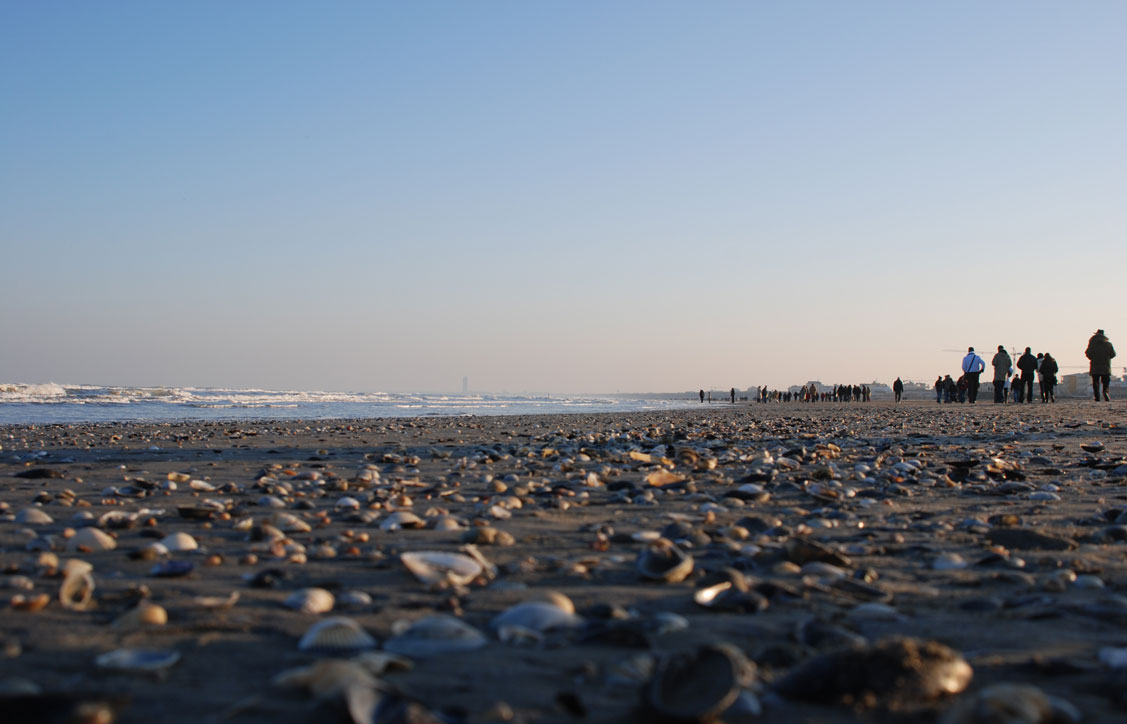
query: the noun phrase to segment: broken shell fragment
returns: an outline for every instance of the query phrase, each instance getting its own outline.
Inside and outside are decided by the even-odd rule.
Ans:
[[[72,610],[85,610],[91,605],[95,585],[91,572],[75,569],[65,575],[60,587],[58,597],[63,606]]]
[[[167,612],[162,606],[143,599],[134,607],[115,620],[112,625],[117,628],[137,628],[145,626],[161,626],[166,624],[168,620]]]
[[[694,562],[691,555],[683,551],[666,538],[659,538],[645,546],[638,556],[636,563],[637,570],[645,578],[652,580],[675,583],[685,580],[693,570]]]

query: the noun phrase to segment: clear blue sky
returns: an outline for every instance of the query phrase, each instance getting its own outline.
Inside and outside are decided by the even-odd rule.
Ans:
[[[960,348],[1029,345],[1078,366],[1087,337],[1100,326],[1127,351],[1122,275],[1127,269],[1127,3],[1119,2],[513,2],[9,2],[0,5],[0,381],[365,390],[457,390],[466,374],[475,389],[555,391],[669,390],[822,381],[925,379],[957,370]]]

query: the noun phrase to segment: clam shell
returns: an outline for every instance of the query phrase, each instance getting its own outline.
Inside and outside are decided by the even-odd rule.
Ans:
[[[355,661],[335,659],[325,659],[316,662],[310,666],[284,671],[274,677],[272,682],[275,686],[283,688],[300,688],[308,690],[317,699],[334,698],[354,686],[376,688],[381,684],[364,665]]]
[[[86,561],[79,559],[68,559],[62,569],[64,576],[73,574],[92,573],[94,569],[92,564]]]
[[[67,540],[66,547],[67,552],[78,552],[80,548],[92,551],[106,551],[115,549],[117,544],[114,538],[101,530],[91,527],[86,527],[79,530]]]
[[[676,654],[663,658],[659,663],[646,689],[646,701],[652,709],[662,717],[676,720],[697,721],[710,721],[730,706],[739,695],[742,686],[750,684],[754,674],[754,666],[733,646],[721,644],[703,646],[693,653]]]
[[[416,529],[425,527],[426,522],[417,515],[408,511],[396,511],[383,520],[380,524],[381,530],[389,531],[393,531],[405,528]]]
[[[118,649],[98,656],[94,662],[99,668],[131,672],[149,672],[162,670],[172,666],[180,659],[180,653],[174,650],[130,649]]]
[[[159,543],[162,545],[170,552],[184,552],[198,549],[198,543],[192,536],[184,532],[177,532],[164,537]]]
[[[15,522],[24,525],[43,525],[50,524],[54,522],[53,518],[39,507],[30,507],[20,511],[15,516]]]
[[[405,567],[422,582],[428,585],[444,584],[463,585],[467,584],[483,573],[483,566],[471,557],[465,554],[434,551],[405,552],[399,557]]]
[[[515,627],[540,633],[544,633],[555,630],[581,627],[585,621],[574,613],[570,613],[550,603],[538,601],[530,601],[513,606],[490,620],[489,627],[498,630]]]
[[[574,604],[568,596],[556,591],[544,591],[536,594],[531,600],[544,602],[554,606],[564,612],[570,614],[574,614],[576,610]]]
[[[226,597],[216,596],[201,596],[195,597],[192,601],[194,605],[201,608],[214,609],[218,610],[231,608],[236,604],[240,597],[239,592],[235,591]]]
[[[284,512],[277,512],[270,516],[269,523],[279,530],[290,533],[299,532],[308,532],[312,530],[310,525],[293,514]]]
[[[338,616],[325,619],[315,624],[303,635],[298,645],[300,651],[317,651],[340,652],[359,651],[374,648],[378,642],[370,635],[353,619]]]
[[[643,577],[652,580],[674,583],[682,581],[693,571],[694,563],[692,556],[683,551],[670,541],[662,537],[644,546],[636,561],[636,568]]]
[[[485,646],[488,642],[484,634],[458,618],[444,614],[437,614],[420,619],[412,624],[403,632],[385,642],[384,648],[388,651],[410,657],[420,658],[445,653],[471,651]]]
[[[60,587],[58,597],[64,607],[74,610],[84,610],[89,607],[92,600],[95,584],[91,572],[75,570],[65,575]]]
[[[144,626],[159,626],[167,624],[168,618],[166,610],[161,606],[146,600],[141,600],[138,605],[115,620],[112,625],[118,628],[136,628]]]
[[[332,610],[335,602],[334,597],[329,591],[321,588],[308,588],[296,592],[287,597],[283,604],[287,607],[308,614],[317,614],[326,613]]]

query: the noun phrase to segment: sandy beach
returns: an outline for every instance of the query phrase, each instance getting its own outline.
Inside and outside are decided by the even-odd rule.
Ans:
[[[101,424],[0,428],[0,646],[0,690],[19,721],[201,722],[408,721],[520,722],[701,720],[794,722],[833,721],[1005,721],[982,714],[1010,701],[1045,716],[1014,721],[1118,721],[1127,702],[1127,409],[1122,402],[998,405],[977,404],[703,405],[699,410],[632,414],[247,423]],[[298,646],[312,625],[337,616],[352,620],[374,643]],[[403,553],[459,554],[407,560],[474,562],[464,581],[457,565],[429,584],[404,564]],[[346,687],[310,691],[306,668],[356,658]],[[935,665],[923,653],[892,674],[876,662],[900,637],[911,647],[940,644]],[[62,589],[71,560],[89,562],[93,591]],[[435,614],[459,618],[470,629],[435,632],[408,626]],[[293,606],[324,607],[323,597],[294,595],[313,587],[331,593],[331,609],[305,613]],[[143,665],[103,654],[138,649],[154,651]],[[167,622],[139,623],[139,607],[165,612]],[[553,601],[526,608],[499,622],[496,617],[519,603]],[[83,719],[73,713],[82,704],[104,718]]]

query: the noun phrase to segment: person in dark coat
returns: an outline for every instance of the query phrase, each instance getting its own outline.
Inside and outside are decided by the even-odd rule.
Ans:
[[[1041,366],[1041,373],[1047,399],[1052,402],[1055,402],[1055,396],[1054,389],[1057,382],[1057,374],[1059,370],[1059,366],[1049,353],[1045,353]]]
[[[1020,389],[1018,396],[1018,402],[1032,403],[1033,385],[1036,377],[1037,369],[1037,359],[1032,353],[1030,347],[1026,347],[1024,354],[1017,360],[1017,367],[1021,373],[1019,385]]]
[[[897,403],[901,402],[902,396],[904,390],[904,386],[902,380],[898,377],[895,381],[892,387],[895,397],[895,402]]]
[[[1110,362],[1116,355],[1114,348],[1106,336],[1103,329],[1099,329],[1090,339],[1085,354],[1090,361],[1090,373],[1095,401],[1100,401],[1100,388],[1102,384],[1103,401],[1109,401]]]
[[[992,365],[994,370],[993,383],[995,403],[1002,403],[1006,402],[1006,392],[1005,394],[1006,383],[1012,370],[1012,362],[1010,357],[1003,345],[999,345],[997,353],[992,357]]]

